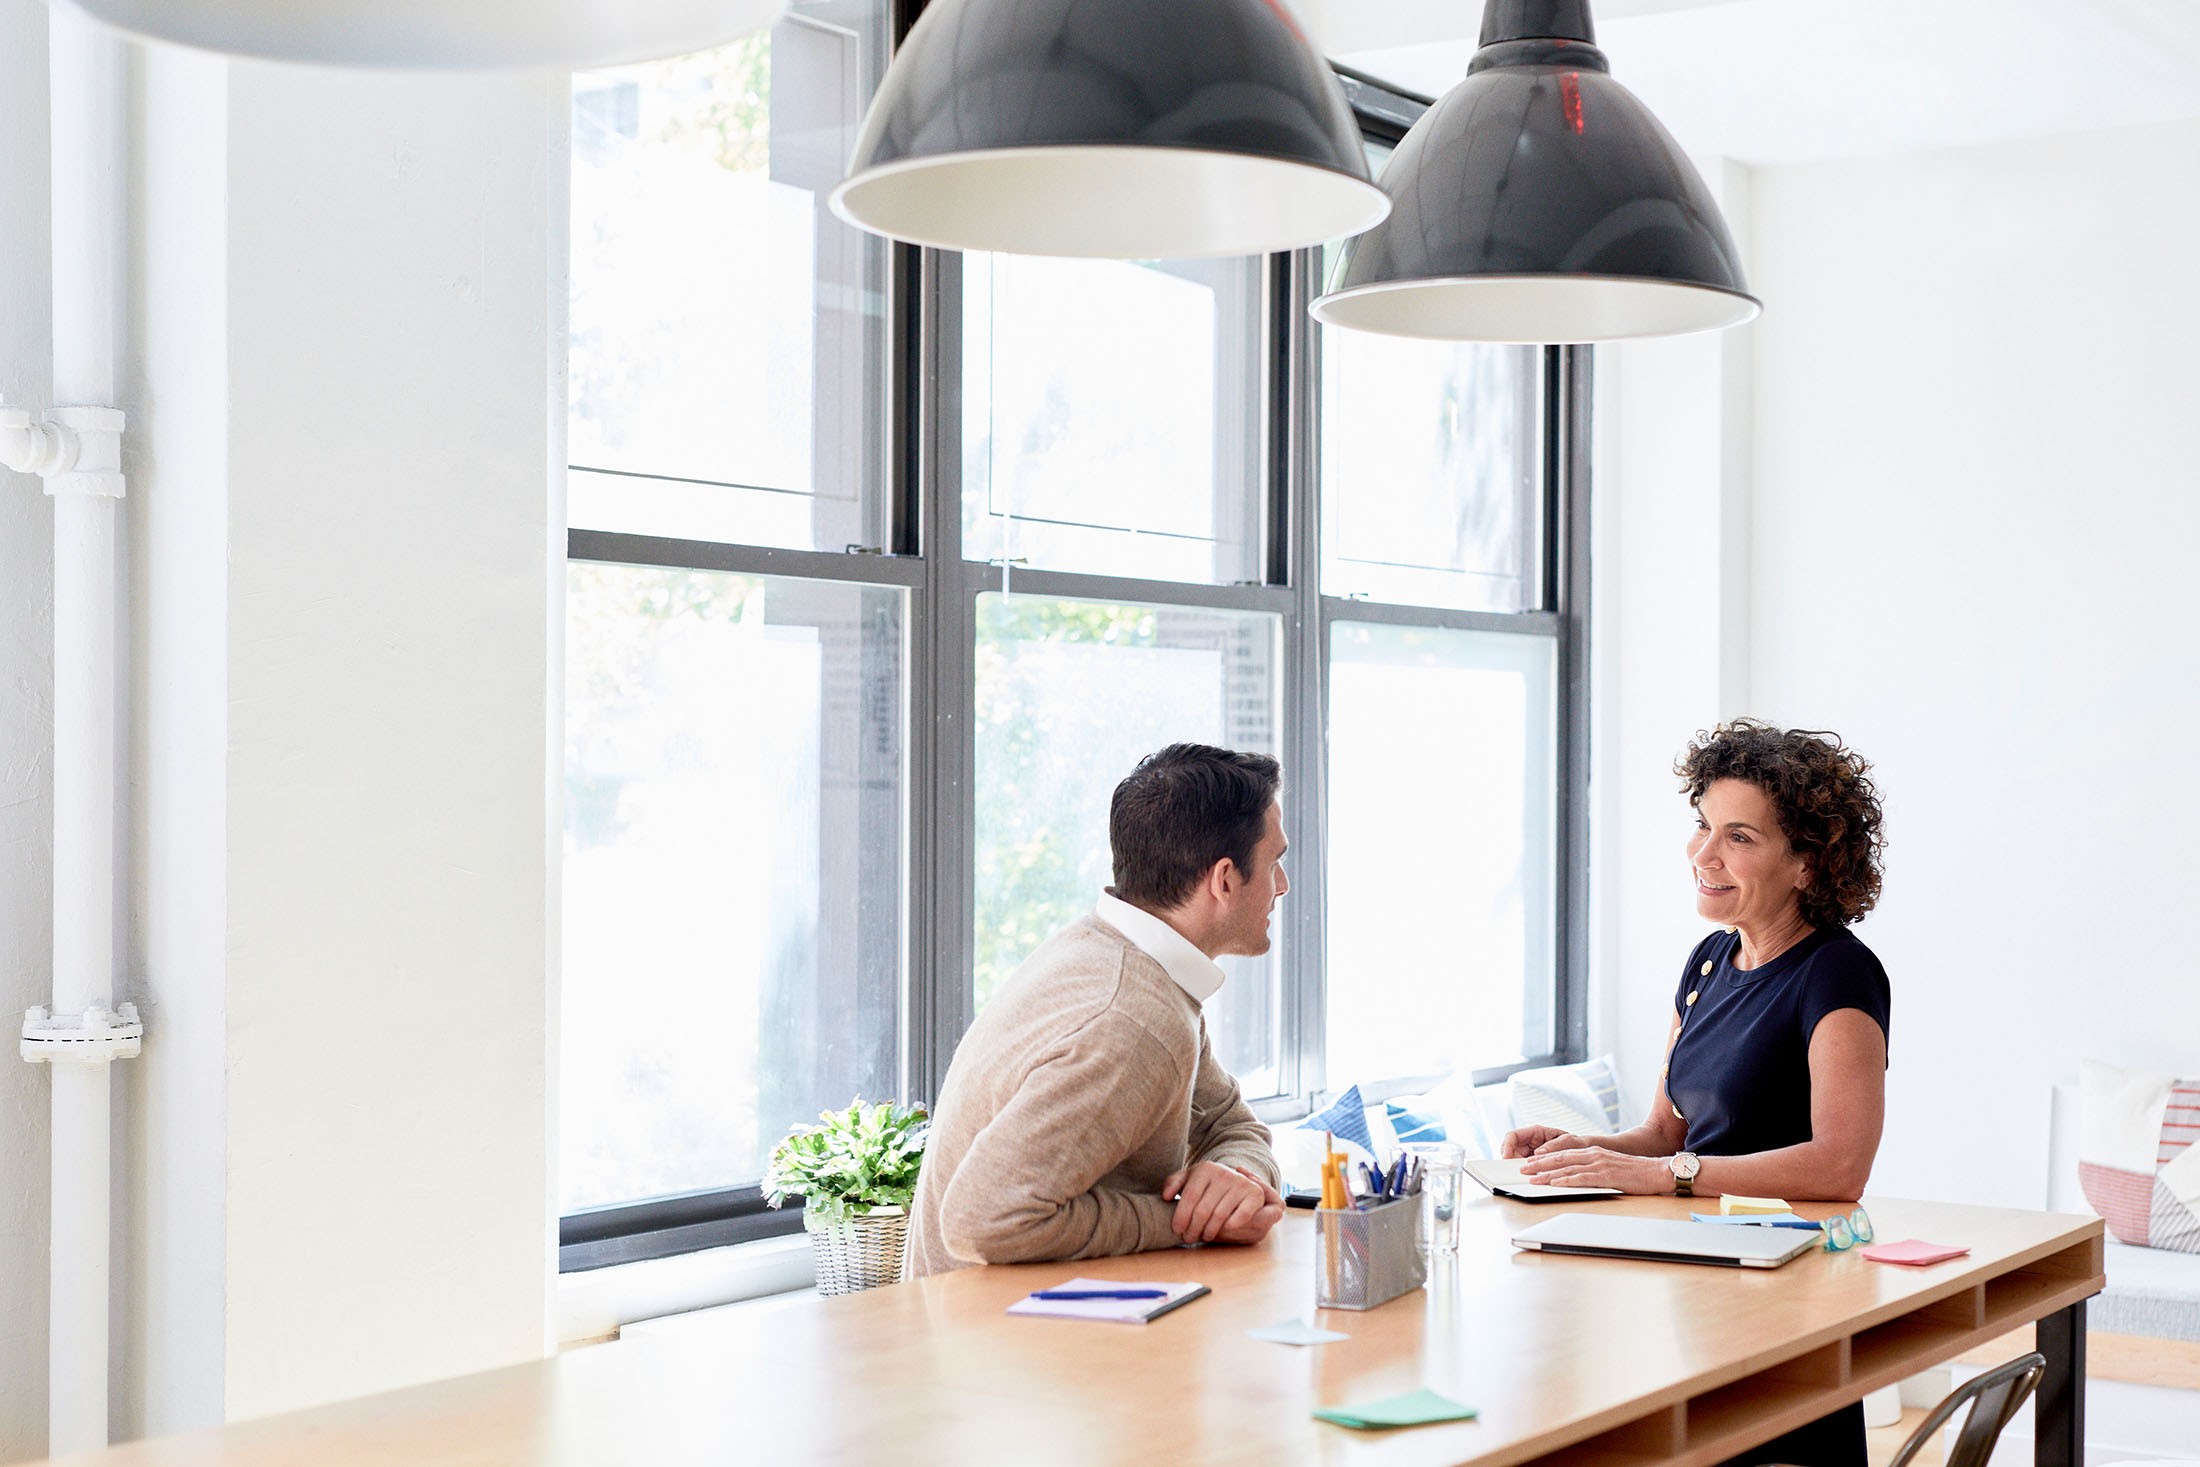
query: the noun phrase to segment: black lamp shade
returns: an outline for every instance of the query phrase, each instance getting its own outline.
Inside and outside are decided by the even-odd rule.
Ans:
[[[850,175],[830,197],[836,214],[871,231],[939,248],[1126,259],[1239,255],[1300,247],[1365,229],[1390,207],[1368,176],[1359,130],[1336,78],[1277,0],[937,0],[920,15],[881,83],[856,144]]]
[[[1404,337],[1559,344],[1679,334],[1740,324],[1761,310],[1746,290],[1736,248],[1709,191],[1676,142],[1635,96],[1613,79],[1594,41],[1585,0],[1489,0],[1480,48],[1465,79],[1421,118],[1399,145],[1380,180],[1394,207],[1387,221],[1347,244],[1329,292],[1311,308],[1326,323]]]

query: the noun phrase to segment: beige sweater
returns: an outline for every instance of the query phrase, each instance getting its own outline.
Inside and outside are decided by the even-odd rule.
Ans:
[[[1280,1180],[1269,1137],[1211,1051],[1199,1005],[1154,959],[1090,914],[1044,943],[986,1006],[957,1049],[935,1111],[913,1208],[910,1254],[917,1277],[979,1263],[1079,1259],[1174,1246],[1173,1205],[1158,1194],[1162,1181],[1194,1160],[1238,1167],[1275,1185]]]

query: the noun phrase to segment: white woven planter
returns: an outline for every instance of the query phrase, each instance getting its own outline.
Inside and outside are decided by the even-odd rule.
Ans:
[[[898,1207],[880,1209],[846,1222],[827,1221],[806,1207],[803,1218],[815,1259],[817,1286],[820,1295],[838,1295],[900,1281],[908,1223],[906,1211]]]

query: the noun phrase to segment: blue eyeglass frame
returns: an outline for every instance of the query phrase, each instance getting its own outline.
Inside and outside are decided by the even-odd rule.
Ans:
[[[1845,1216],[1837,1214],[1824,1220],[1822,1226],[1825,1234],[1824,1251],[1837,1252],[1872,1242],[1875,1236],[1872,1223],[1866,1210],[1860,1206]]]

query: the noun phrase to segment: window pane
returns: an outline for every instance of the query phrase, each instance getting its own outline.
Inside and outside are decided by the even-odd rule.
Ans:
[[[1114,787],[1143,756],[1173,742],[1194,741],[1274,754],[1277,749],[1280,621],[1275,616],[1189,608],[1107,604],[988,593],[978,599],[976,700],[975,999],[980,1007],[1042,940],[1088,911],[1111,877],[1107,812]],[[1277,1091],[1279,960],[1275,949],[1261,958],[1222,958],[1228,982],[1206,1007],[1218,1055],[1251,1097]]]
[[[586,528],[827,550],[880,542],[880,508],[866,489],[882,480],[884,245],[831,217],[824,199],[843,171],[884,45],[884,0],[801,3],[780,25],[712,52],[574,77],[569,418],[569,523]]]
[[[568,576],[561,1107],[562,1210],[754,1182],[769,1148],[790,1124],[861,1095],[887,1097],[896,1088],[902,962],[904,593],[896,590],[678,570],[572,563]]]
[[[1013,559],[1039,567],[1206,583],[1246,582],[1259,575],[1259,260],[1128,262],[971,254],[963,256],[963,477],[965,556],[974,560]]]
[[[1488,633],[1341,622],[1332,626],[1329,687],[1328,1070],[1332,1083],[1494,1066],[1550,1052],[1555,971],[1555,642]]]
[[[1348,330],[1320,330],[1321,376],[1322,589],[1324,594],[1399,603],[1507,612],[1539,608],[1540,377],[1536,347],[1417,341]]]

